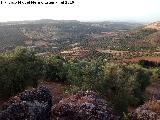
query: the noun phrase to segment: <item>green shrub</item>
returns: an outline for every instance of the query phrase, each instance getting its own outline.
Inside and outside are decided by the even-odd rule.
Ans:
[[[26,87],[31,86],[36,86],[38,81],[37,80],[41,77],[42,73],[42,67],[43,62],[35,56],[33,52],[20,48],[16,48],[13,52],[5,54],[6,55],[1,55],[0,60],[0,92],[0,99],[8,97],[16,94],[19,92],[23,91]]]
[[[45,62],[45,78],[51,81],[59,82],[63,82],[66,81],[67,77],[66,79],[67,71],[67,61],[61,57],[57,56],[56,57],[52,57],[48,58]]]

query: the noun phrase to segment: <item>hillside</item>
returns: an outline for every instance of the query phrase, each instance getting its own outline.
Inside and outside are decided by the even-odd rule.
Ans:
[[[37,44],[41,46],[41,42],[44,46],[52,45],[50,46],[56,46],[61,47],[59,46],[66,47],[63,45],[66,45],[77,42],[82,40],[89,39],[89,35],[94,34],[99,34],[102,32],[107,32],[124,31],[136,28],[136,27],[142,25],[140,24],[135,23],[115,22],[83,22],[72,20],[63,20],[57,21],[59,20],[54,20],[44,19],[46,20],[30,21],[22,21],[12,22],[0,23],[1,28],[0,31],[0,46],[1,50],[3,49],[7,49],[8,47],[23,46],[37,46]]]
[[[94,47],[98,49],[100,48],[103,49],[108,49],[121,50],[125,51],[126,50],[132,51],[153,50],[151,49],[155,50],[156,49],[155,44],[150,43],[150,41],[148,40],[151,35],[156,33],[158,31],[154,29],[149,29],[137,28],[139,29],[135,29],[124,32],[116,32],[102,33],[100,37],[100,35],[94,36],[91,37],[94,38],[90,40],[89,45],[90,46]],[[157,37],[155,41],[160,37]]]
[[[159,45],[160,43],[160,31],[158,31],[146,37],[146,40],[150,43],[155,45]]]
[[[12,22],[0,23],[1,26],[0,31],[0,50],[3,51],[14,49],[17,46],[22,46],[27,48],[32,49],[39,55],[43,56],[54,55],[60,55],[64,57],[86,59],[92,58],[96,58],[96,59],[100,57],[104,59],[110,60],[117,59],[123,59],[135,57],[140,57],[147,54],[155,55],[155,51],[159,56],[160,49],[159,45],[160,37],[160,33],[158,29],[153,29],[153,27],[148,28],[152,25],[158,27],[158,22],[153,23],[146,25],[136,23],[118,22],[83,22],[72,20],[57,20],[43,19],[45,20],[31,21],[26,21]],[[141,52],[142,54],[138,53]]]
[[[145,89],[153,83],[159,83],[159,67],[148,64],[148,67],[136,63],[126,64],[117,64],[109,63],[106,61],[102,61],[90,59],[90,61],[81,60],[67,59],[57,56],[53,57],[49,57],[46,59],[37,56],[33,52],[23,48],[17,48],[13,51],[0,55],[0,67],[1,65],[0,74],[0,102],[2,103],[0,106],[0,120],[10,120],[14,119],[19,120],[34,118],[29,120],[50,120],[51,115],[53,120],[77,120],[81,119],[82,120],[86,118],[88,119],[92,118],[95,120],[121,120],[120,117],[128,117],[128,107],[136,107],[143,104],[145,101]],[[141,118],[147,118],[145,116]],[[133,116],[134,118],[138,116]],[[159,93],[156,94],[159,96]],[[149,89],[149,93],[151,92]]]
[[[0,29],[0,50],[3,50],[4,48],[8,48],[8,49],[13,47],[13,48],[17,46],[24,45],[24,41],[28,39],[27,36],[26,36],[23,34],[22,33],[19,29],[19,26],[14,26],[10,25],[8,26],[1,26]]]
[[[93,22],[65,21],[66,20],[58,21],[46,19],[44,20],[0,23],[0,53],[0,120],[52,120],[123,120],[156,120],[160,119],[160,95],[159,91],[160,83],[160,32],[157,25],[146,25],[142,26],[139,24],[120,22]],[[154,97],[155,100],[148,101],[148,99],[152,99]]]
[[[149,24],[145,25],[145,28],[153,29],[160,30],[160,21],[157,22],[156,22]]]

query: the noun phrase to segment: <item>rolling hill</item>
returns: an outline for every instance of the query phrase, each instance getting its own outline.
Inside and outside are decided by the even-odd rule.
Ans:
[[[47,49],[54,48],[58,48],[60,51],[72,49],[74,44],[79,44],[77,45],[88,49],[100,49],[105,50],[112,49],[110,50],[129,51],[155,51],[159,50],[160,33],[159,30],[160,26],[160,22],[156,22],[145,25],[140,24],[136,23],[118,22],[82,22],[74,20],[57,20],[43,19],[45,20],[31,21],[26,21],[12,22],[0,23],[0,47],[1,51],[9,48],[13,48],[17,46],[34,47],[46,47]]]
[[[156,29],[156,30],[160,30],[160,21],[156,22],[145,25],[145,28]]]
[[[137,23],[117,22],[82,22],[74,20],[57,20],[43,19],[45,20],[31,21],[23,21],[0,23],[0,48],[1,50],[5,49],[9,47],[22,46],[32,46],[36,44],[34,43],[40,40],[46,43],[44,44],[47,45],[52,45],[61,46],[68,45],[72,43],[78,42],[82,40],[89,39],[91,34],[99,34],[102,32],[112,32],[125,31],[136,28],[137,27],[142,25]]]

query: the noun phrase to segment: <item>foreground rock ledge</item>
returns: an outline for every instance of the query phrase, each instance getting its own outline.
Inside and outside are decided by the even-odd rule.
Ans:
[[[131,119],[132,120],[160,120],[160,101],[158,100],[150,100],[146,102],[145,103],[145,104],[139,107],[135,110],[135,112],[129,114],[129,115]]]
[[[21,93],[13,98],[3,105],[3,110],[4,111],[0,112],[0,120],[50,120],[52,103],[52,97],[49,91],[46,87],[42,86],[37,89],[33,90],[28,90],[22,93]]]
[[[106,101],[98,96],[95,92],[89,91],[91,92],[78,92],[78,93],[60,101],[59,103],[53,106],[52,111],[53,120],[118,120],[119,118],[112,110],[112,108],[108,105]]]

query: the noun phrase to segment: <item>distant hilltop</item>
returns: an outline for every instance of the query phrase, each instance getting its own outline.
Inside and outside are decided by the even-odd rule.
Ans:
[[[59,20],[45,19],[41,19],[39,20],[29,20],[19,21],[15,21],[1,22],[0,23],[1,26],[7,25],[11,25],[24,24],[40,24],[53,23],[53,24],[56,23],[62,23],[73,22],[77,23],[81,21],[73,20]]]
[[[145,28],[149,28],[153,29],[160,30],[160,21],[156,22],[154,22],[146,25]]]

